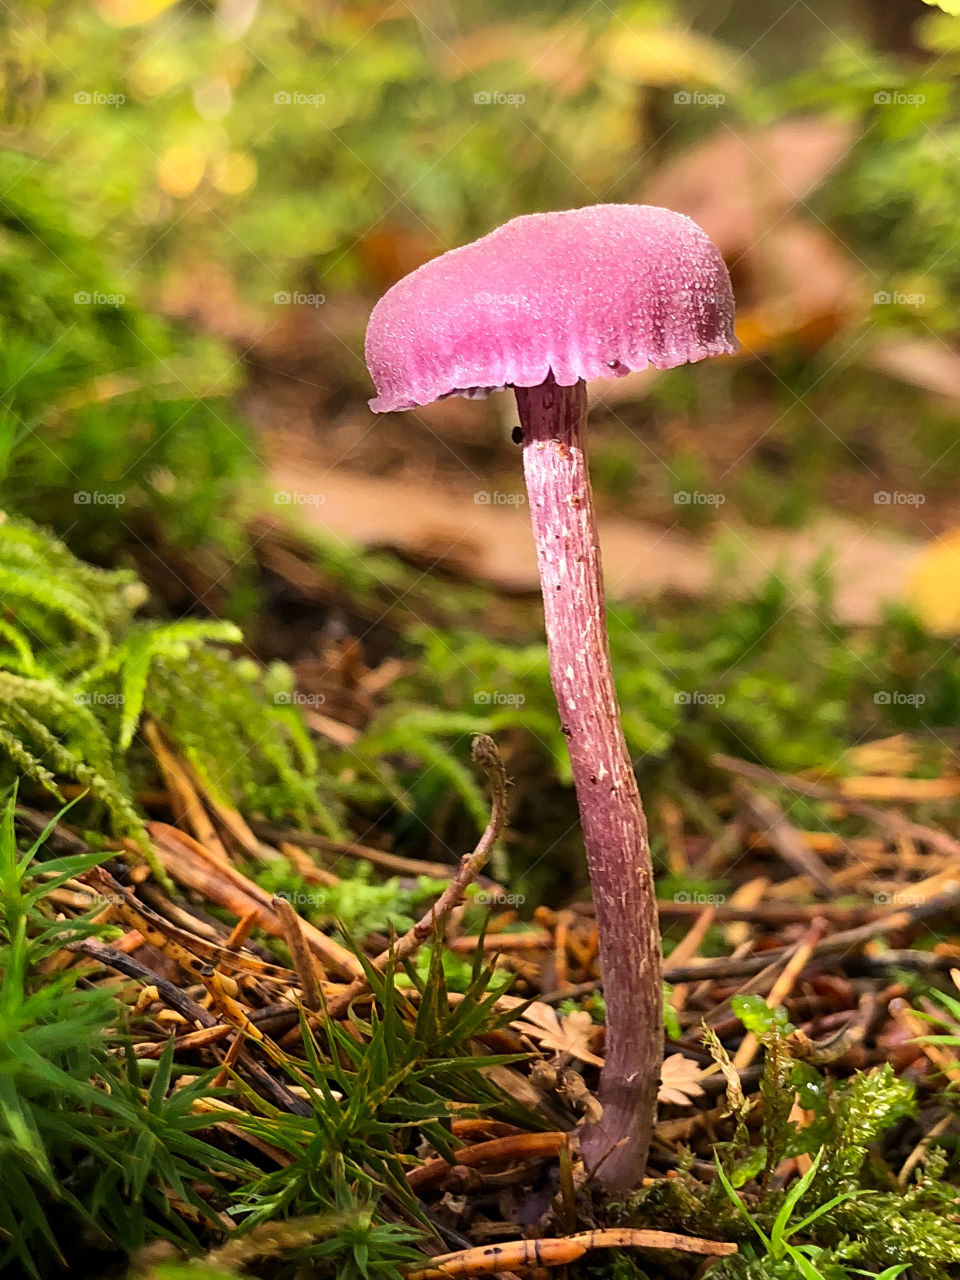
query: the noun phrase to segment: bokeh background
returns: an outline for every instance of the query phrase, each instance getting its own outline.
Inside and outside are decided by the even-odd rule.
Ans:
[[[717,749],[783,769],[870,770],[863,744],[915,731],[905,768],[951,759],[960,687],[952,634],[960,619],[960,353],[960,19],[918,0],[574,3],[434,2],[63,0],[4,7],[0,166],[0,507],[53,528],[74,552],[101,565],[132,565],[147,584],[155,615],[224,615],[244,624],[250,656],[293,663],[309,723],[327,747],[347,754],[330,768],[399,844],[448,851],[485,810],[465,761],[471,731],[491,727],[507,745],[515,778],[519,865],[543,865],[543,847],[563,849],[574,818],[547,677],[511,397],[446,401],[418,413],[374,418],[361,348],[367,315],[379,294],[416,265],[521,213],[611,201],[660,203],[691,214],[719,243],[735,280],[740,356],[592,387],[592,458],[611,599],[611,630],[630,746],[654,796],[654,828],[667,849],[680,812],[709,835],[714,818],[698,797]]]

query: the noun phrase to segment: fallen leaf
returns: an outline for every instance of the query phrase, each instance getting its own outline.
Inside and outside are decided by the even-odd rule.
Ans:
[[[960,355],[938,338],[893,336],[880,339],[863,356],[867,366],[895,380],[916,386],[935,395],[946,397],[955,401],[960,399]]]
[[[699,1064],[679,1053],[675,1053],[665,1059],[661,1069],[661,1077],[658,1098],[659,1102],[682,1106],[690,1106],[695,1097],[702,1096],[705,1092],[700,1083],[701,1071]]]
[[[562,1017],[549,1005],[534,1001],[526,1009],[522,1017],[509,1024],[513,1029],[535,1041],[545,1049],[552,1050],[560,1055],[569,1055],[589,1064],[602,1067],[604,1061],[589,1050],[589,1042],[594,1030],[593,1020],[587,1012],[575,1011]]]
[[[767,128],[736,130],[719,125],[714,133],[662,166],[653,166],[641,192],[646,201],[676,209],[695,218],[728,257],[737,257],[773,231],[787,212],[802,213],[803,200],[820,185],[842,160],[854,139],[854,131],[847,123],[813,118],[789,120]]]
[[[754,354],[797,342],[816,347],[827,341],[854,317],[862,314],[873,299],[873,286],[865,283],[857,263],[834,237],[810,217],[803,202],[841,162],[853,140],[853,131],[846,123],[799,118],[769,128],[737,130],[721,123],[711,137],[652,171],[643,184],[642,202],[668,207],[691,216],[712,238],[730,264],[737,301],[737,335],[745,352]]]

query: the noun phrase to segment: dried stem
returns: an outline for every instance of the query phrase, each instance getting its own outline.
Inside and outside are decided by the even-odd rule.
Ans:
[[[278,917],[300,984],[303,1004],[307,1009],[315,1011],[322,1007],[322,997],[313,955],[304,938],[300,918],[288,900],[278,895],[273,898],[273,907]]]
[[[487,861],[506,820],[506,776],[496,745],[488,735],[479,735],[474,739],[472,749],[473,759],[486,773],[491,786],[491,815],[485,830],[473,852],[463,856],[456,872],[447,887],[426,914],[402,937],[373,961],[374,968],[382,971],[391,960],[398,961],[408,958],[438,929],[452,909],[463,900],[467,887],[477,876]],[[330,1017],[340,1017],[356,997],[370,989],[366,976],[356,978],[345,990],[327,1003],[327,1011]]]
[[[451,1277],[489,1274],[493,1268],[510,1267],[525,1270],[568,1266],[592,1250],[603,1248],[663,1249],[713,1257],[729,1256],[739,1251],[736,1244],[651,1229],[615,1228],[583,1232],[564,1237],[501,1241],[494,1245],[481,1246],[433,1258],[428,1266],[407,1273],[406,1280],[446,1280]]]

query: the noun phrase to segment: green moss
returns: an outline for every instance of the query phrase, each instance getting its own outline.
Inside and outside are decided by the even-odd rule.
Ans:
[[[87,802],[76,816],[107,832],[144,839],[143,815],[134,798],[136,785],[156,784],[155,763],[136,733],[144,714],[160,722],[215,797],[274,818],[317,824],[334,836],[342,833],[337,806],[324,782],[322,765],[291,696],[293,673],[279,665],[266,671],[223,646],[241,644],[241,632],[230,623],[196,620],[162,623],[137,619],[147,592],[130,572],[105,572],[77,560],[65,546],[31,524],[9,520],[0,524],[0,580],[8,613],[0,630],[0,781],[24,780],[61,799],[61,787],[69,782],[86,790]]]

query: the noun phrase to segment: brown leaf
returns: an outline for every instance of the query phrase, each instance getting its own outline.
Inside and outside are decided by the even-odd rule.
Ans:
[[[661,1079],[658,1095],[658,1102],[682,1106],[692,1105],[693,1098],[704,1095],[704,1090],[700,1084],[701,1070],[700,1065],[676,1052],[665,1059],[661,1069]]]
[[[575,1011],[561,1017],[550,1005],[535,1001],[526,1008],[522,1017],[512,1022],[511,1027],[539,1044],[542,1048],[551,1050],[560,1055],[569,1055],[589,1064],[602,1067],[604,1060],[590,1051],[589,1044],[594,1028],[593,1020],[587,1012]],[[518,1006],[524,1002],[517,1000]]]
[[[642,193],[645,200],[687,213],[703,226],[725,254],[738,255],[769,233],[784,215],[795,209],[841,162],[855,136],[850,125],[836,121],[811,118],[785,121],[768,128],[738,131],[720,127],[709,137],[666,164],[654,167]]]

